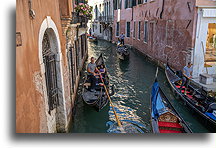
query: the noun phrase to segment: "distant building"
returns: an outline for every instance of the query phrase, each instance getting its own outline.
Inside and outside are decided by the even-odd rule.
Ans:
[[[89,5],[92,6],[93,6],[93,16],[92,20],[89,21],[88,28],[90,29],[91,27],[91,31],[93,35],[98,37],[98,38],[110,41],[112,41],[112,37],[113,31],[112,27],[113,21],[113,0],[89,0]]]
[[[191,60],[194,64],[194,76],[196,77],[201,73],[205,72],[203,52],[205,54],[211,51],[214,56],[207,60],[212,61],[206,64],[213,66],[208,68],[209,74],[216,74],[215,67],[216,63],[215,48],[212,50],[206,49],[207,43],[206,43],[208,31],[211,37],[207,40],[212,41],[212,36],[215,31],[216,16],[215,15],[216,4],[215,0],[187,0],[189,1],[177,0],[168,1],[164,0],[114,0],[114,11],[113,34],[113,41],[116,41],[121,33],[125,33],[125,43],[134,47],[141,52],[154,59],[166,63],[168,61],[171,66],[177,69],[181,69]],[[202,49],[201,38],[202,38],[204,49]],[[209,57],[209,53],[208,55],[205,57]]]
[[[73,9],[74,1],[70,0],[17,0],[16,15],[16,95],[16,133],[43,133],[66,132],[72,117],[72,107],[73,107],[79,79],[80,75],[80,71],[87,55],[86,33],[87,21],[85,18],[79,19],[75,19],[80,16],[72,15]]]

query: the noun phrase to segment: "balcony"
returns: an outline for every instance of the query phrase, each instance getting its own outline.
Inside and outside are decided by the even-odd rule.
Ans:
[[[70,24],[74,24],[79,26],[81,28],[86,28],[87,26],[87,25],[89,18],[85,16],[81,15],[80,15],[76,12],[72,12],[72,19],[70,23]]]
[[[109,23],[113,23],[114,18],[113,17],[112,15],[111,15],[107,17],[107,22]]]
[[[105,16],[99,16],[98,19],[99,22],[105,22],[106,18]]]
[[[112,23],[113,21],[113,16],[111,15],[109,16],[100,16],[98,17],[98,21],[104,23]]]

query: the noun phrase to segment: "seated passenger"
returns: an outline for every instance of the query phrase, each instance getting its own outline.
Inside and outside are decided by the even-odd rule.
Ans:
[[[105,74],[106,70],[104,65],[103,64],[101,65],[99,70],[101,74]]]

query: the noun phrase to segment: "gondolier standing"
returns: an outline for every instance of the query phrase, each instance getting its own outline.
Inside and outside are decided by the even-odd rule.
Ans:
[[[88,77],[89,77],[91,83],[91,87],[90,91],[95,92],[96,90],[95,91],[96,81],[96,76],[95,78],[96,74],[96,73],[94,72],[99,70],[97,69],[94,57],[91,57],[90,61],[91,59],[91,61],[87,66]]]
[[[181,90],[184,85],[185,85],[186,89],[188,87],[189,79],[193,78],[192,77],[192,66],[191,62],[188,62],[188,65],[183,68],[183,75],[186,77],[182,77],[182,83],[180,88]]]
[[[123,46],[124,44],[124,39],[125,35],[123,33],[122,31],[122,34],[118,37],[120,38],[120,42]]]
[[[92,34],[92,29],[90,27],[89,32],[90,37]]]

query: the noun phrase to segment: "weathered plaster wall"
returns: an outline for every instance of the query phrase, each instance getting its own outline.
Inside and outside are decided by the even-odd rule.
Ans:
[[[177,69],[181,69],[186,63],[186,62],[191,60],[191,53],[190,48],[193,48],[194,28],[193,24],[195,20],[194,21],[195,1],[193,0],[189,0],[185,1],[179,0],[158,0],[156,1],[148,2],[144,4],[138,5],[132,8],[124,9],[124,4],[123,4],[122,10],[116,10],[114,13],[116,18],[117,18],[120,13],[120,23],[121,29],[120,31],[125,33],[125,25],[127,21],[131,21],[130,25],[131,30],[130,34],[130,38],[125,38],[125,43],[133,46],[148,56],[165,63],[168,56],[169,58],[169,63]],[[146,44],[144,41],[144,23],[146,20],[148,23],[148,41]],[[138,39],[138,22],[141,21],[141,37],[142,38]],[[133,37],[134,26],[133,26],[136,21],[136,38]],[[115,18],[114,23],[114,32],[116,32],[116,22],[119,20]],[[114,33],[113,39],[117,42],[117,38]]]
[[[66,122],[70,121],[72,108],[75,95],[71,95],[69,84],[69,79],[68,64],[66,50],[66,37],[63,33],[61,18],[61,13],[67,16],[71,12],[70,10],[72,6],[68,6],[73,2],[64,0],[64,2],[59,5],[59,0],[32,0],[32,8],[35,12],[35,19],[31,19],[29,13],[28,0],[17,0],[16,18],[16,31],[21,33],[22,46],[18,46],[16,49],[16,115],[16,133],[37,133],[56,132],[56,127],[51,127],[47,125],[53,121],[46,121],[49,120],[55,120],[54,116],[51,118],[47,118],[47,114],[46,106],[47,101],[45,99],[44,92],[45,88],[41,71],[41,67],[39,59],[39,33],[42,22],[49,16],[50,16],[56,27],[58,32],[61,52],[62,70],[63,83],[64,97],[65,102],[66,108],[66,114],[67,118]],[[76,74],[76,86],[77,88],[79,74]],[[51,114],[55,114],[55,109]]]

